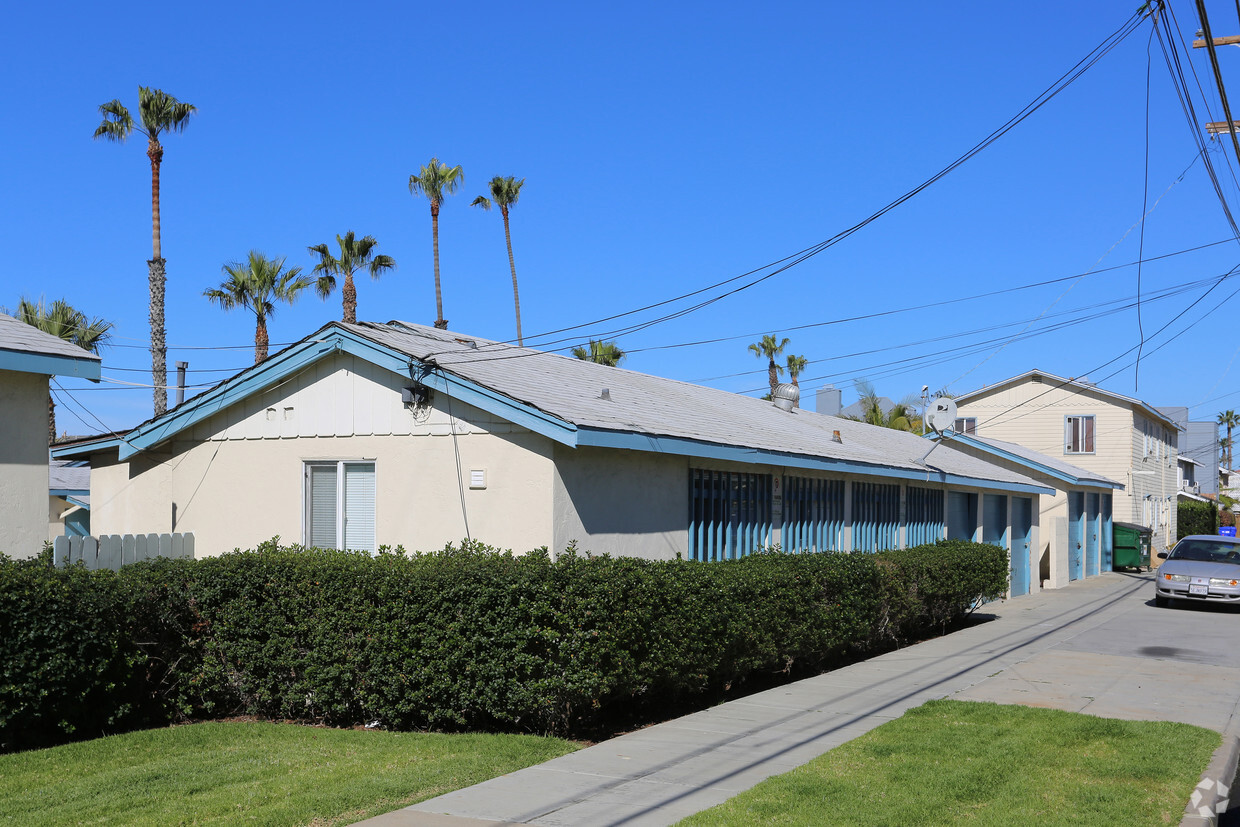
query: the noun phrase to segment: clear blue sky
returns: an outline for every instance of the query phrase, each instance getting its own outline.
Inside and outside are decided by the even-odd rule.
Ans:
[[[5,103],[1,216],[7,260],[0,305],[45,294],[117,323],[115,345],[104,352],[104,376],[118,382],[149,384],[146,259],[151,255],[149,167],[140,135],[123,145],[91,140],[100,103],[118,97],[135,111],[139,84],[161,88],[200,109],[185,132],[165,139],[162,210],[170,359],[190,361],[191,382],[211,384],[252,363],[253,318],[208,305],[201,291],[220,282],[220,266],[255,248],[310,269],[308,247],[350,229],[375,236],[400,267],[377,282],[359,282],[359,319],[431,322],[435,316],[429,204],[408,194],[407,178],[433,155],[465,169],[465,188],[442,207],[441,250],[445,314],[455,331],[498,340],[514,337],[512,298],[500,216],[468,207],[494,174],[527,179],[511,221],[527,344],[550,341],[535,335],[650,304],[736,276],[834,236],[932,175],[1011,117],[1130,17],[1136,0],[1089,3],[583,3],[337,4],[19,4],[8,11],[0,51]],[[636,370],[755,395],[765,391],[765,366],[745,348],[767,331],[793,339],[789,350],[812,361],[801,381],[808,391],[832,381],[853,401],[852,380],[867,377],[894,399],[927,385],[962,393],[1032,368],[1091,379],[1156,405],[1184,404],[1200,419],[1240,404],[1234,280],[1225,283],[1147,347],[1148,351],[1225,300],[1222,308],[1141,363],[1138,385],[1130,358],[1094,371],[1140,339],[1133,309],[1007,345],[984,342],[1078,317],[1090,307],[1136,295],[1137,271],[1129,267],[1013,293],[856,322],[788,329],[1056,279],[1137,260],[1145,173],[1148,22],[1066,91],[953,174],[824,253],[739,294],[677,319],[616,337]],[[1145,254],[1153,257],[1227,239],[1230,234],[1154,40]],[[133,426],[152,413],[148,388],[64,381],[73,399],[57,408],[61,430],[97,433],[101,422],[75,417],[74,400],[112,429]],[[1238,263],[1234,242],[1145,265],[1141,285],[1146,296],[1220,275]],[[311,293],[271,319],[272,343],[291,342],[341,315],[339,292],[325,303]],[[1142,306],[1147,335],[1187,308],[1207,288],[1198,286]],[[1222,119],[1203,50],[1190,56],[1207,96],[1194,89],[1201,118]],[[1240,215],[1236,159],[1210,143],[1225,195]],[[1234,6],[1211,0],[1215,35],[1240,32]],[[652,312],[573,331],[572,343],[655,317]],[[1240,104],[1240,49],[1220,52]],[[1192,3],[1172,4],[1187,40],[1198,26]],[[905,361],[969,344],[936,360]],[[669,348],[724,336],[733,341]]]

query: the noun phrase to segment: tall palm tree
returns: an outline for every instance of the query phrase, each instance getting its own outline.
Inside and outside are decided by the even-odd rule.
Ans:
[[[1233,468],[1231,442],[1233,429],[1240,424],[1240,415],[1233,409],[1228,409],[1218,415],[1217,421],[1219,425],[1226,427],[1228,446],[1226,454],[1226,465],[1229,470]]]
[[[312,272],[318,276],[316,290],[323,299],[327,298],[336,287],[336,276],[344,275],[342,291],[343,305],[343,322],[356,324],[356,289],[353,276],[356,272],[365,268],[373,279],[378,279],[381,272],[395,269],[396,263],[392,257],[385,255],[376,255],[374,249],[378,243],[372,235],[357,240],[353,231],[349,230],[344,236],[336,235],[340,253],[338,257],[332,254],[327,244],[311,245],[307,250],[320,258]]]
[[[139,86],[139,122],[135,121],[126,107],[117,98],[98,107],[103,119],[93,136],[123,143],[133,131],[137,131],[148,139],[147,155],[150,160],[152,180],[152,225],[153,257],[148,262],[150,305],[152,371],[154,390],[154,414],[161,415],[167,408],[167,376],[165,318],[165,292],[166,270],[161,248],[160,197],[160,169],[164,151],[159,139],[163,132],[183,132],[197,107],[182,102],[158,89]]]
[[[437,315],[434,326],[439,329],[446,329],[449,323],[443,317],[442,297],[439,260],[438,225],[440,206],[444,196],[456,192],[464,182],[464,175],[461,165],[450,167],[432,156],[428,165],[422,166],[419,173],[410,175],[408,184],[410,193],[415,196],[421,194],[429,199],[432,222],[435,288]]]
[[[799,383],[798,378],[808,364],[808,360],[804,357],[796,355],[788,355],[786,358],[786,368],[790,378],[791,384],[799,389]],[[795,401],[793,407],[799,406]]]
[[[525,179],[518,180],[511,176],[507,177],[494,176],[489,183],[491,199],[484,196],[477,196],[470,206],[480,206],[485,210],[490,210],[493,204],[499,208],[502,215],[513,286],[516,315],[516,331],[519,346],[523,346],[518,285],[512,248],[509,224],[509,209],[516,204]]]
[[[62,299],[54,301],[49,307],[42,299],[36,304],[22,297],[13,316],[22,322],[98,355],[100,349],[109,343],[113,324],[100,318],[91,319]],[[56,440],[55,406],[49,390],[48,408],[49,412],[49,445]],[[9,313],[7,309],[0,308],[0,312]]]
[[[626,358],[626,354],[613,342],[589,340],[587,347],[574,347],[571,354],[579,360],[588,361],[612,367],[616,367]]]
[[[778,383],[779,374],[783,371],[784,367],[777,364],[775,360],[790,342],[788,338],[777,340],[775,336],[769,334],[764,336],[759,343],[749,345],[748,350],[754,353],[759,358],[768,358],[768,377],[772,395]]]
[[[255,350],[255,365],[267,358],[269,343],[266,320],[274,314],[277,302],[293,303],[301,292],[315,283],[311,277],[301,275],[301,267],[284,269],[285,258],[268,259],[262,252],[251,250],[247,262],[237,262],[223,265],[222,271],[226,277],[219,287],[205,290],[203,295],[226,310],[243,307],[252,311],[256,317]]]

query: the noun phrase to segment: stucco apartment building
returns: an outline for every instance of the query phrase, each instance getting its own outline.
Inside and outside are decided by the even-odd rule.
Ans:
[[[0,551],[18,558],[33,557],[41,551],[49,533],[49,469],[48,448],[49,426],[49,382],[52,375],[75,376],[97,381],[101,374],[99,357],[4,314],[0,314]]]
[[[1173,546],[1176,536],[1179,426],[1172,417],[1138,399],[1102,389],[1083,379],[1062,378],[1036,369],[958,397],[957,432],[1014,443],[1070,463],[1123,485],[1113,493],[1113,519],[1137,524],[1152,528],[1155,551]],[[1092,519],[1085,504],[1086,520]]]
[[[945,446],[925,457],[929,444],[918,436],[658,377],[408,323],[330,324],[261,363],[124,434],[102,436],[56,447],[54,457],[90,460],[91,523],[94,534],[193,532],[199,557],[248,547],[279,534],[283,542],[372,550],[383,544],[427,551],[467,536],[519,552],[543,546],[660,559],[724,559],[777,543],[788,550],[871,550],[923,543],[948,535],[1037,541],[1037,498],[1052,489],[1011,468]],[[948,496],[987,501],[949,531]]]

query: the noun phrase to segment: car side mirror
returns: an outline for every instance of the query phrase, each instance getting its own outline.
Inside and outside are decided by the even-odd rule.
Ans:
[[[1168,553],[1164,551],[1160,552],[1158,552],[1156,556],[1160,559],[1167,559],[1168,557]]]

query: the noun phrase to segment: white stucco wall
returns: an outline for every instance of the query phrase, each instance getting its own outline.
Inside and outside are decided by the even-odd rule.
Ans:
[[[343,354],[314,366],[275,389],[244,401],[198,424],[157,454],[140,454],[123,463],[92,460],[92,532],[96,534],[178,531],[195,533],[196,556],[210,556],[253,545],[277,535],[286,543],[303,542],[303,467],[308,460],[373,460],[375,464],[377,544],[432,551],[469,533],[474,539],[519,552],[552,545],[551,498],[553,474],[551,441],[462,403],[438,397],[430,407],[415,411],[401,404],[400,390],[409,380]],[[485,471],[486,488],[469,488],[473,470]]]
[[[46,375],[0,370],[0,551],[16,558],[34,557],[41,551],[47,535],[48,459],[48,379]]]
[[[579,551],[651,559],[674,559],[688,555],[689,459],[683,456],[586,447],[574,448],[556,445],[554,457],[556,468],[553,502],[554,551],[562,551],[575,540]]]

